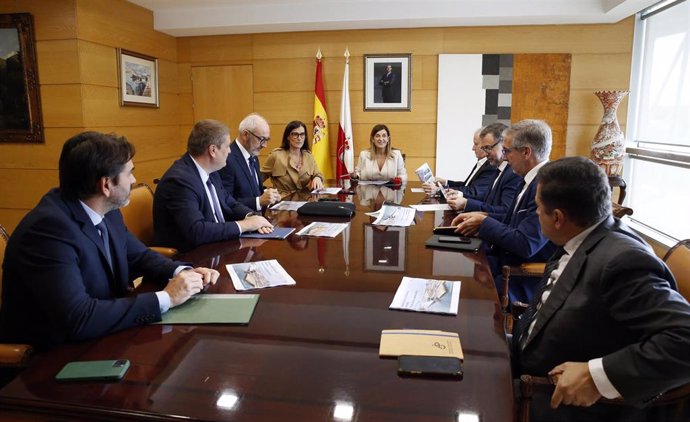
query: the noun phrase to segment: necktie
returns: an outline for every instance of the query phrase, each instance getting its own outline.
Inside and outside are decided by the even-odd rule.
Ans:
[[[248,160],[248,164],[250,169],[250,171],[256,183],[257,188],[258,186],[258,180],[256,172],[256,168],[258,161],[257,157],[255,156],[251,156]]]
[[[466,186],[469,184],[475,173],[475,170],[477,170],[478,162],[475,162],[475,163],[470,173],[463,183],[464,186]]]
[[[538,286],[537,291],[528,308],[518,321],[518,322],[514,339],[519,339],[520,350],[524,347],[528,337],[529,327],[536,316],[538,311],[542,305],[542,297],[549,284],[551,273],[558,267],[560,258],[567,252],[560,246],[548,262],[545,268],[544,274]]]
[[[215,188],[210,179],[209,178],[206,182],[208,189],[212,199],[212,205],[217,222],[221,223],[225,221],[220,205]]]
[[[104,245],[104,249],[107,260],[111,270],[111,272],[113,268],[110,248],[109,241],[109,235],[107,227],[104,220],[101,220],[101,222],[95,226],[100,231],[100,235]]]

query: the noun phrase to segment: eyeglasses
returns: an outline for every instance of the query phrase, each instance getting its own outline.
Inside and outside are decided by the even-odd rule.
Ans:
[[[305,139],[306,137],[306,132],[300,132],[302,133],[295,132],[291,132],[289,135],[294,138],[298,138]]]
[[[507,147],[503,147],[503,154],[506,155],[513,151],[522,149],[526,148],[526,146],[522,146],[520,147],[511,147],[513,148]]]
[[[498,141],[491,145],[487,145],[480,147],[481,150],[487,153],[500,143],[503,141],[501,140]]]
[[[259,141],[261,145],[265,145],[270,141],[270,137],[268,137],[258,136],[251,131],[247,129],[248,134],[249,133],[253,136]]]

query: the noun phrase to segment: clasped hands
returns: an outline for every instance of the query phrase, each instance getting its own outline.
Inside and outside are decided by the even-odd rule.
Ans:
[[[219,277],[219,271],[203,267],[196,267],[198,268],[189,269],[182,271],[170,280],[167,285],[163,290],[169,295],[171,308],[179,305],[187,301],[192,296],[204,290],[207,286],[215,284]]]

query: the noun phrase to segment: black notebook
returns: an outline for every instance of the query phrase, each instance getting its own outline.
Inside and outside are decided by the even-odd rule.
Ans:
[[[461,251],[472,252],[477,252],[482,243],[482,240],[477,238],[469,238],[469,243],[457,243],[443,242],[439,241],[439,237],[447,237],[442,235],[434,235],[426,241],[425,246],[429,247],[438,248],[449,249]]]

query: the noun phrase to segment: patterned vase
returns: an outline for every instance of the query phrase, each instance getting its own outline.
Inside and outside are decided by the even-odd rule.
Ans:
[[[612,176],[617,176],[621,174],[622,170],[622,161],[625,150],[625,140],[617,119],[617,109],[621,101],[630,91],[598,91],[593,93],[600,99],[604,109],[604,115],[596,135],[592,143],[590,156],[591,160],[603,168],[607,175]]]

